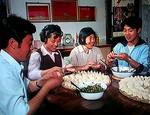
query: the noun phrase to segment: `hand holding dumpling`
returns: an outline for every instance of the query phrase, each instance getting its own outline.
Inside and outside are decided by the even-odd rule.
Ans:
[[[130,56],[128,54],[124,53],[121,53],[115,57],[118,59],[127,61]]]

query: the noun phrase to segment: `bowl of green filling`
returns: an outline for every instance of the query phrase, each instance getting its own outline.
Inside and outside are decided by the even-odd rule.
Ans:
[[[83,99],[91,100],[95,100],[99,99],[103,96],[104,92],[107,88],[107,85],[103,83],[99,84],[96,84],[83,86],[83,83],[81,88],[80,86],[80,93],[81,97],[85,98]]]

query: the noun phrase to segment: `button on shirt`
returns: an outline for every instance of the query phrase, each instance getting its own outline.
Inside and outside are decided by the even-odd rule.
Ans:
[[[13,58],[6,52],[3,50],[1,50],[0,55],[0,71],[1,75],[0,86],[0,113],[1,111],[0,115],[21,115],[26,115],[29,110],[27,95],[27,90],[26,90],[28,83],[27,85],[26,79],[24,82],[23,80],[23,76],[20,75],[22,69],[21,65]]]

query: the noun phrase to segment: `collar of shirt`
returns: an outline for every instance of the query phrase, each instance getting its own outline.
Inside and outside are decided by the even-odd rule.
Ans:
[[[41,47],[41,51],[43,55],[51,55],[49,56],[56,54],[58,54],[58,52],[55,52],[49,53],[44,46],[43,44]]]
[[[87,48],[83,45],[80,45],[79,47],[79,51],[82,52],[86,53],[87,54],[92,50]]]
[[[135,47],[142,44],[146,44],[146,43],[143,39],[142,40],[140,36],[139,39],[137,43],[136,45],[135,43]],[[125,40],[121,41],[121,43],[125,46],[127,46],[128,42]]]
[[[21,71],[23,68],[23,66],[19,63],[10,55],[5,51],[3,50],[1,50],[0,55],[9,63],[14,66],[15,69],[16,67],[17,71],[21,72]]]

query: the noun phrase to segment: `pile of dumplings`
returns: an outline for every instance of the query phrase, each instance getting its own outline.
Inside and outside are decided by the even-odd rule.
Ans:
[[[125,95],[132,98],[132,99],[146,103],[150,103],[150,75],[149,77],[145,76],[133,76],[135,77],[130,77],[122,79],[121,80],[119,83],[119,90]]]
[[[64,80],[62,84],[63,87],[66,88],[73,90],[76,90],[76,87],[71,84],[71,81],[77,85],[81,84],[82,83],[86,83],[84,84],[88,83],[89,85],[89,82],[93,84],[106,83],[104,84],[109,85],[111,81],[108,75],[104,75],[103,73],[95,71],[82,71],[72,74],[64,76],[63,79]]]

